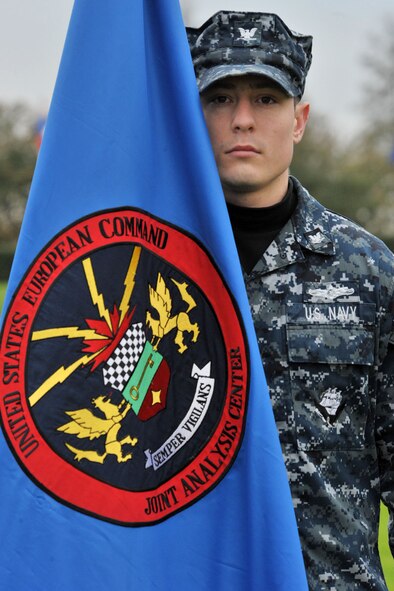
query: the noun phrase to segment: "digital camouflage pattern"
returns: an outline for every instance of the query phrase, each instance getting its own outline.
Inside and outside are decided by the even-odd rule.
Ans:
[[[277,15],[265,13],[220,11],[214,15],[198,29],[186,28],[198,85],[200,93],[214,82],[225,77],[253,73],[267,76],[281,86],[290,97],[302,96],[305,85],[305,79],[311,63],[312,37],[301,35],[290,30]]]
[[[317,202],[293,179],[299,202],[295,213],[245,280],[293,497],[309,583],[311,591],[386,591],[378,553],[378,528],[380,499],[388,506],[392,517],[394,512],[394,257],[384,244],[350,221],[327,210]],[[394,548],[394,528],[392,522],[390,537],[392,552]]]

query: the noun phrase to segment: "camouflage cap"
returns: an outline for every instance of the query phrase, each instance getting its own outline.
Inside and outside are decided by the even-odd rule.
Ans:
[[[187,27],[187,33],[195,72],[200,93],[217,80],[231,76],[244,75],[249,73],[264,75],[280,85],[289,96],[298,97],[302,95],[305,87],[305,79],[311,63],[312,37],[292,32],[277,15],[265,13],[221,11],[215,14],[198,29]]]

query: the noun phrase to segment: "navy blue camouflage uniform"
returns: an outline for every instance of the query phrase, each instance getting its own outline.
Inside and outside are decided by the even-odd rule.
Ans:
[[[379,559],[377,543],[380,499],[386,504],[394,517],[394,258],[383,243],[347,219],[329,211],[310,196],[297,180],[293,178],[298,204],[292,217],[270,245],[250,274],[245,274],[246,285],[291,487],[310,589],[329,591],[386,590]],[[392,522],[390,538],[394,551],[394,528]]]
[[[312,198],[297,180],[293,179],[298,204],[294,213],[251,271],[244,276],[292,493],[309,584],[311,591],[386,591],[377,547],[380,500],[387,504],[394,519],[394,257],[383,243],[350,221],[329,211]],[[203,92],[212,84],[229,76],[252,74],[270,78],[290,97],[301,97],[312,58],[312,37],[292,32],[276,14],[220,11],[197,29],[188,28],[187,32],[199,91]],[[390,542],[394,553],[394,525],[391,521]]]

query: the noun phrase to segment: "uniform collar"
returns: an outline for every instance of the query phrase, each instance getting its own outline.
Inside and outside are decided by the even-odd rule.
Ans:
[[[281,230],[274,241],[269,246],[251,273],[267,273],[297,262],[305,261],[305,250],[324,255],[331,256],[335,254],[335,247],[327,217],[327,210],[310,195],[293,176],[294,191],[297,195],[298,203],[294,214]]]
[[[294,230],[295,239],[301,247],[314,252],[329,255],[335,255],[335,246],[331,232],[326,208],[313,198],[304,187],[300,184],[298,180],[292,177],[294,188],[299,202],[292,218]]]

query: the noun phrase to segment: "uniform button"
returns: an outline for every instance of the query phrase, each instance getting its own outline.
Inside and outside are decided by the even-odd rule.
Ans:
[[[287,256],[285,252],[283,252],[280,254],[280,258],[285,259],[287,258]]]

